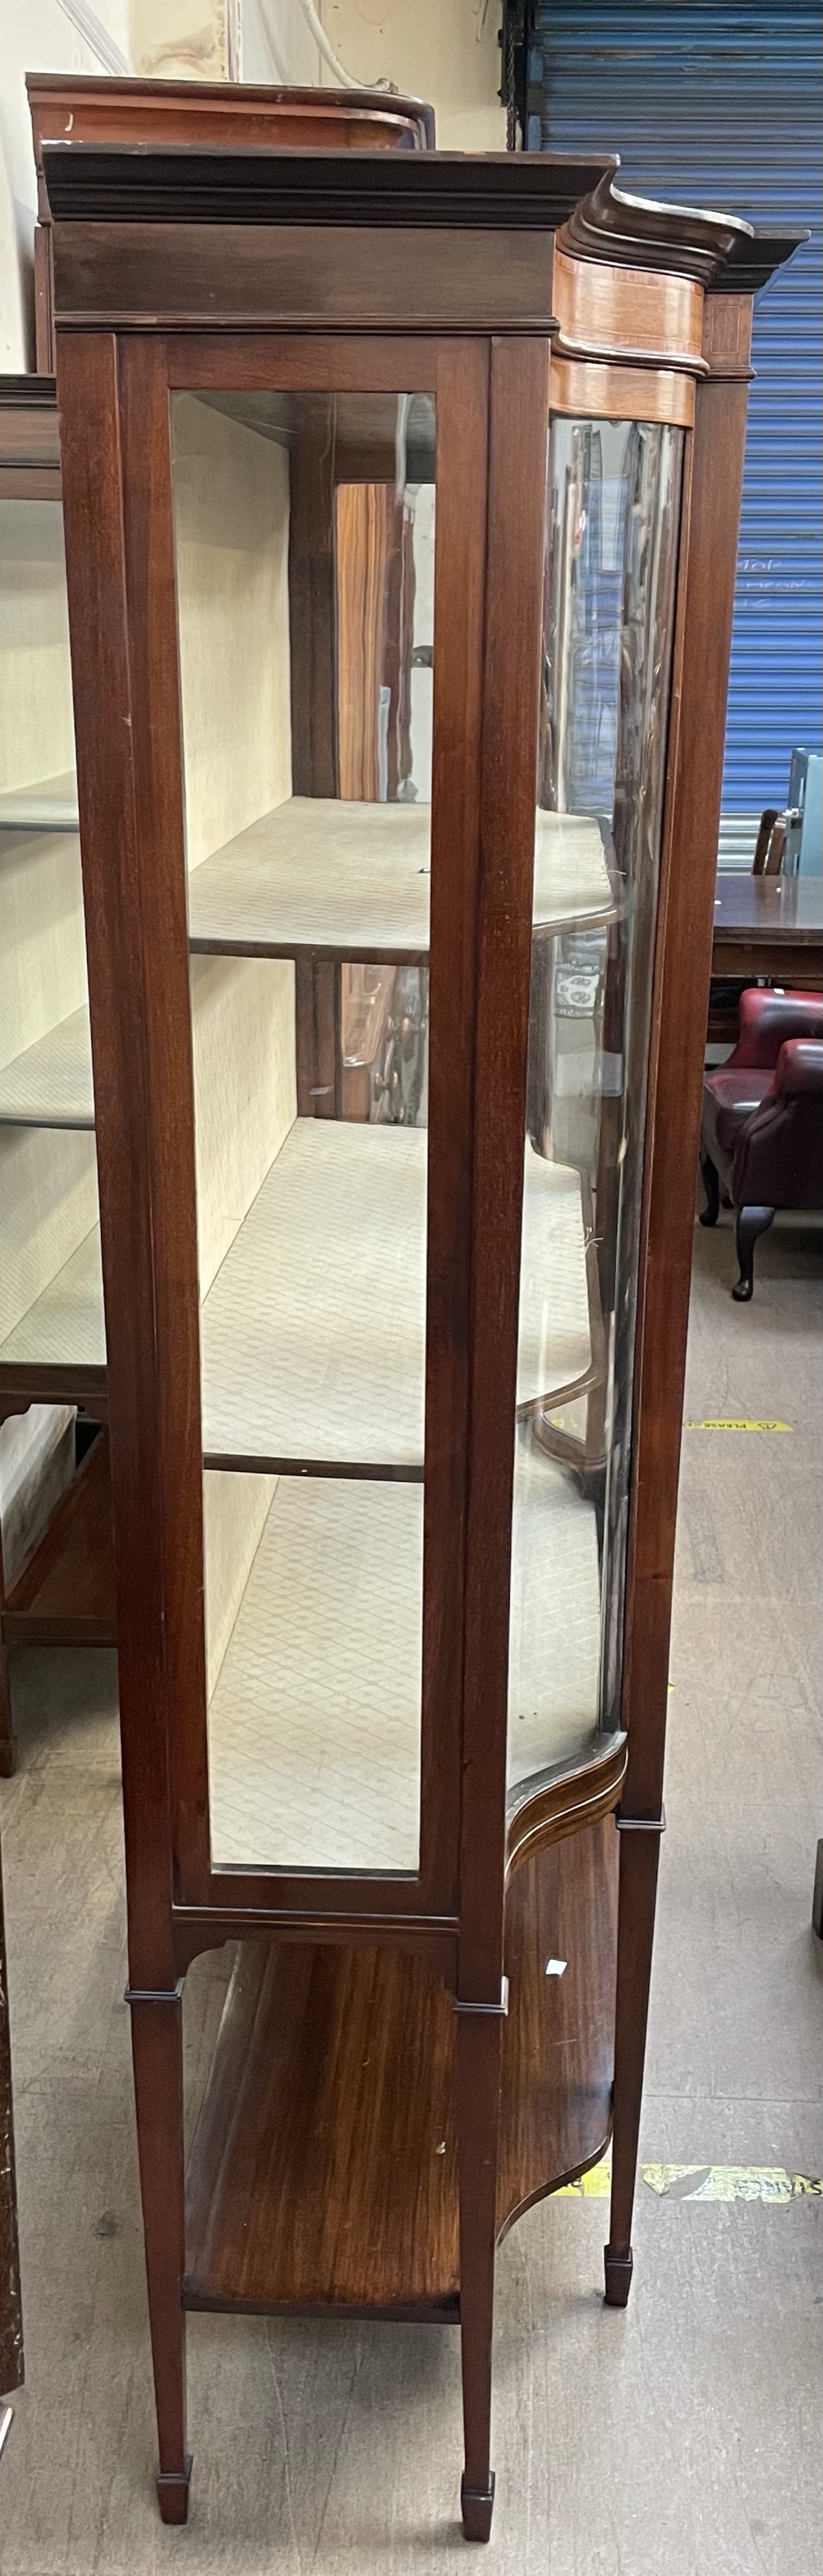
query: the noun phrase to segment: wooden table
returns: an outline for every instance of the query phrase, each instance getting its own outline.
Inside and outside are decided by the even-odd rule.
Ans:
[[[823,879],[819,877],[757,877],[736,872],[722,872],[717,875],[711,972],[713,977],[774,978],[785,984],[801,984],[823,989]]]

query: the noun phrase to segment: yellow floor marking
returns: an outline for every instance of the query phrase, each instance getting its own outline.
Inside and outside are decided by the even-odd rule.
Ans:
[[[707,1418],[699,1420],[692,1418],[684,1418],[683,1428],[707,1431],[756,1432],[791,1432],[792,1426],[781,1420],[775,1419]]]
[[[783,2168],[734,2167],[693,2164],[642,2164],[638,2176],[657,2196],[686,2201],[725,2203],[736,2201],[758,2201],[781,2207],[805,2197],[823,2195],[823,2180],[801,2174],[792,2174]],[[557,2195],[608,2199],[611,2188],[611,2160],[605,2159],[574,2183],[562,2187]]]

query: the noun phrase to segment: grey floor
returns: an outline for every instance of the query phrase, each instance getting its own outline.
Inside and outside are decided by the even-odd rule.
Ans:
[[[153,2424],[126,2021],[123,1884],[113,1658],[23,1654],[16,1663],[22,1767],[2,1792],[28,2375],[0,2467],[1,2576],[263,2576],[429,2576],[467,2564],[456,2521],[460,2436],[457,2337],[449,2330],[208,2318],[190,2319],[190,2426],[195,2462],[189,2530],[164,2533],[153,2501]],[[784,1225],[759,1246],[757,1297],[748,1310],[730,1303],[731,1241],[727,1227],[697,1237],[686,1418],[781,1419],[789,1432],[685,1431],[671,1685],[667,1810],[642,2149],[649,2162],[768,2167],[819,2176],[819,1947],[808,1928],[814,1855],[821,1819],[819,1745],[821,1238]],[[605,2312],[600,2297],[605,2204],[570,2198],[536,2207],[512,2232],[498,2258],[495,2444],[498,2493],[491,2557],[501,2576],[818,2576],[822,2566],[818,2421],[821,2199],[699,2205],[639,2186],[635,2286],[627,2313]],[[193,2082],[218,2005],[223,1961],[205,1960],[191,1974],[189,2016]]]

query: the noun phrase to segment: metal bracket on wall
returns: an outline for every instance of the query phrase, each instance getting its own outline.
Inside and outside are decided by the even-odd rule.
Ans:
[[[663,1834],[666,1829],[665,1807],[658,1818],[634,1818],[622,1815],[618,1810],[615,1820],[618,1831],[645,1832]]]
[[[503,1976],[501,1983],[500,2000],[493,2002],[485,2002],[463,2001],[456,1997],[453,2000],[453,2010],[459,2014],[481,2014],[505,2017],[508,2013],[509,1993],[509,1982],[507,1977]]]

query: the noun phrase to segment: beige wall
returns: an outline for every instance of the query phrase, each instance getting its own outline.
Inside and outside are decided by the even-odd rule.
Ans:
[[[401,93],[421,97],[434,105],[439,148],[477,151],[505,149],[505,116],[496,95],[500,79],[500,51],[497,41],[500,12],[495,0],[427,0],[355,0],[322,0],[321,21],[347,70],[364,83],[388,77]],[[324,67],[322,79],[333,86],[333,75]]]
[[[422,98],[434,105],[441,149],[505,150],[505,117],[496,94],[500,78],[500,51],[497,41],[500,14],[498,0],[352,0],[350,0],[316,0],[321,23],[345,71],[365,86],[386,78],[402,93]],[[321,57],[298,0],[243,0],[241,37],[242,77],[249,80],[338,85],[334,71]]]
[[[135,74],[159,78],[216,81],[240,77],[239,16],[238,0],[129,0],[129,19],[132,63]]]
[[[16,372],[33,364],[32,244],[36,206],[36,184],[25,82],[28,70],[104,75],[129,70],[128,0],[89,0],[85,12],[87,35],[84,39],[55,0],[0,0],[0,372]]]
[[[0,0],[0,371],[16,371],[33,363],[32,239],[36,204],[35,176],[24,82],[27,70],[104,74],[131,70],[144,76],[213,80],[238,77],[257,82],[336,85],[334,72],[323,62],[298,0],[92,0],[85,9],[86,37],[80,34],[55,0]],[[505,119],[496,97],[500,73],[497,0],[365,0],[318,0],[320,19],[347,72],[359,83],[387,79],[400,90],[434,104],[440,148],[487,150],[505,147]]]

